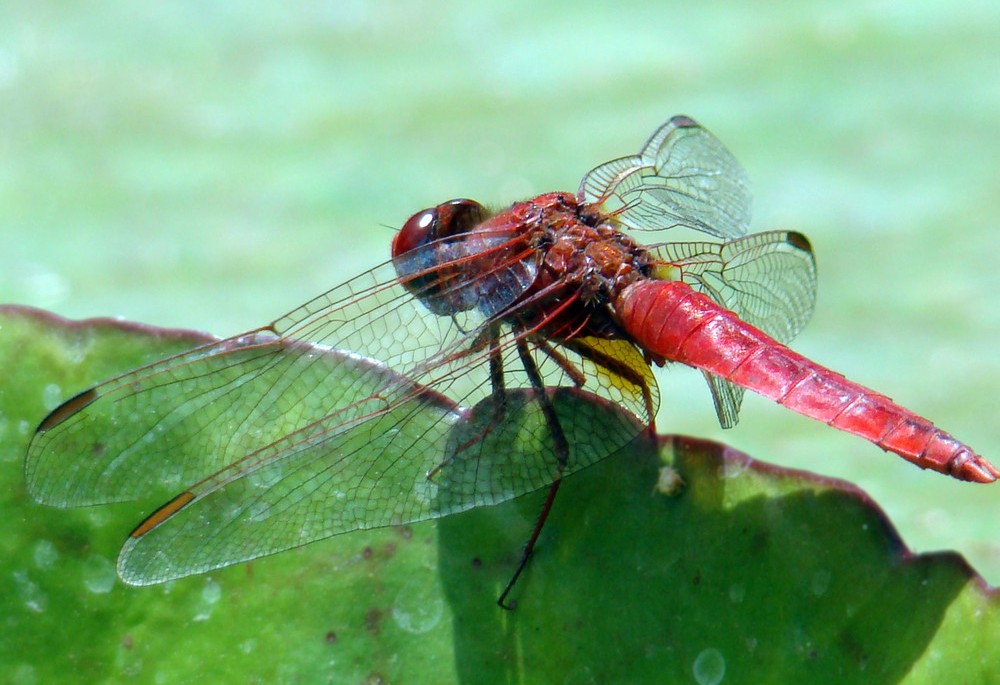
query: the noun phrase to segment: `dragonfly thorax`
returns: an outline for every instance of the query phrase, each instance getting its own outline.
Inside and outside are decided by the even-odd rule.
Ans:
[[[585,336],[606,338],[622,336],[611,307],[616,294],[634,282],[649,276],[654,260],[645,248],[619,229],[613,220],[600,212],[595,205],[580,202],[573,194],[556,192],[545,194],[518,204],[484,222],[483,227],[508,225],[528,243],[536,271],[534,281],[519,298],[515,312],[521,325],[531,330],[536,329],[557,340]]]

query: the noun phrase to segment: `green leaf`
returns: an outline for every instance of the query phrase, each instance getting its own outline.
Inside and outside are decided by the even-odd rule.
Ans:
[[[205,335],[141,327],[108,320],[73,323],[33,310],[0,307],[0,480],[4,483],[2,527],[0,673],[12,682],[180,682],[196,679],[209,682],[726,682],[989,682],[1000,669],[1000,651],[992,638],[1000,629],[996,597],[956,554],[911,556],[876,506],[851,486],[764,465],[717,444],[677,437],[637,443],[565,480],[529,565],[512,593],[517,609],[503,612],[494,602],[515,568],[546,491],[422,524],[345,535],[222,571],[143,588],[126,587],[114,576],[114,559],[128,532],[158,501],[62,510],[30,502],[22,484],[23,455],[35,424],[61,400],[108,376],[208,340]],[[580,402],[572,406],[583,416],[610,409]],[[684,486],[669,488],[672,472],[683,478]]]

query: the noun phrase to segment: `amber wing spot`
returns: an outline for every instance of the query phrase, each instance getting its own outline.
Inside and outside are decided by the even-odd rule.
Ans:
[[[192,501],[195,497],[194,493],[190,491],[185,491],[157,510],[142,522],[129,536],[134,539],[139,538],[148,533],[172,516]]]
[[[93,389],[88,389],[71,398],[60,405],[47,415],[40,424],[36,430],[36,434],[43,433],[57,426],[70,417],[83,409],[97,399],[97,392]]]

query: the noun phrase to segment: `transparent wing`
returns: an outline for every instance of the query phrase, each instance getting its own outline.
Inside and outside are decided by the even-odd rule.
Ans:
[[[171,517],[128,540],[119,559],[119,575],[131,584],[150,584],[254,558],[352,530],[409,523],[510,499],[553,483],[556,478],[601,460],[642,430],[635,417],[608,403],[595,403],[594,396],[563,388],[550,397],[572,449],[563,475],[559,473],[544,418],[531,392],[520,389],[506,393],[504,402],[505,420],[496,423],[493,401],[488,398],[460,415],[435,406],[429,410],[423,397],[412,397],[352,427],[317,425],[314,429],[279,441],[248,457],[249,464],[236,465],[201,483],[164,508]]]
[[[331,290],[263,328],[162,360],[101,384],[64,403],[43,422],[31,444],[26,463],[27,489],[37,500],[59,506],[76,506],[149,497],[165,503],[131,535],[118,562],[121,577],[134,584],[158,582],[250,559],[351,530],[415,521],[517,496],[551,483],[560,473],[537,393],[531,390],[516,350],[514,333],[492,314],[516,312],[512,304],[530,279],[530,265],[509,258],[490,269],[470,269],[455,242],[452,263],[430,270],[418,266],[433,261],[416,256],[401,268],[447,303],[423,303],[399,284],[398,265],[387,264]],[[523,334],[547,386],[558,387],[551,399],[572,447],[564,475],[606,456],[633,438],[650,419],[652,375],[639,352],[625,341],[583,340],[563,349]],[[501,359],[507,393],[495,395],[490,382],[490,357]],[[503,292],[477,308],[476,292]]]
[[[748,235],[725,243],[695,242],[662,244],[653,250],[659,259],[677,268],[681,279],[783,344],[791,341],[808,321],[814,308],[816,288],[816,267],[811,247],[805,236],[795,232],[772,231]],[[706,374],[722,427],[730,427],[736,424],[744,389],[711,374]]]
[[[596,167],[583,178],[578,193],[580,201],[602,205],[603,212],[614,215],[623,225],[634,229],[651,230],[685,226],[720,238],[735,238],[745,234],[749,225],[751,206],[749,184],[745,171],[727,149],[708,131],[686,116],[674,116],[655,132],[638,155],[619,158]]]

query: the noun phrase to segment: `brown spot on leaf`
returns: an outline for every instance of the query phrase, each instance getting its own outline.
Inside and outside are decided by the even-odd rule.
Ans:
[[[374,635],[378,635],[380,631],[383,615],[382,611],[376,608],[371,608],[366,614],[364,620],[364,626],[367,631]]]

